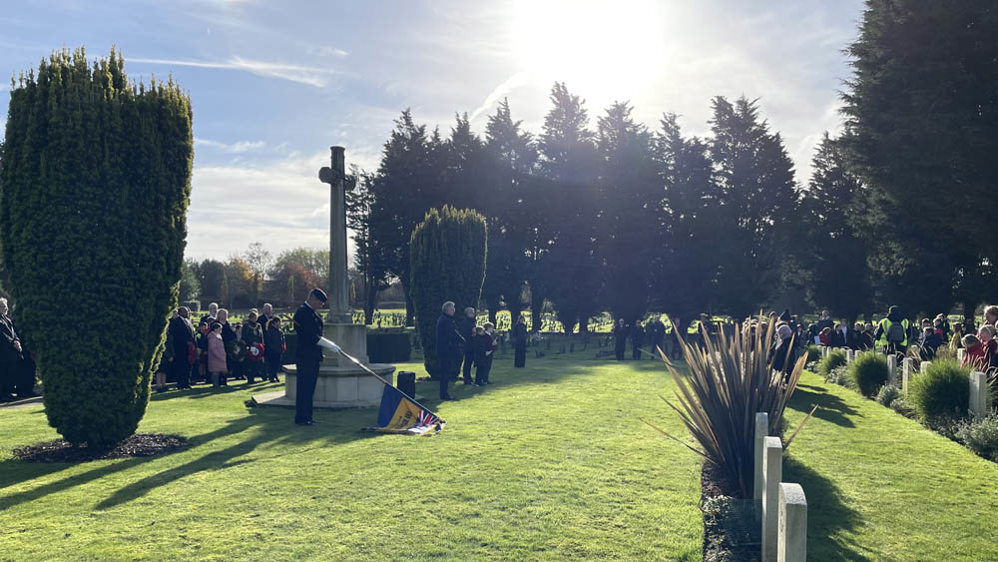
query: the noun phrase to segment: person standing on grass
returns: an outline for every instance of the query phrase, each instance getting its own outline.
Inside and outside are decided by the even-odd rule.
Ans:
[[[322,336],[323,322],[318,312],[328,301],[327,293],[317,288],[311,291],[306,300],[296,312],[293,318],[297,338],[296,375],[296,411],[294,420],[297,425],[314,425],[313,412],[313,401],[322,354],[317,344]]]
[[[459,332],[464,341],[464,353],[462,369],[463,377],[463,384],[468,385],[473,384],[472,375],[472,365],[475,360],[475,352],[473,344],[473,339],[476,334],[477,321],[475,308],[471,307],[467,307],[464,311],[464,316],[458,324]]]
[[[251,310],[246,319],[242,327],[240,338],[245,343],[247,351],[247,361],[244,367],[245,374],[247,378],[248,384],[254,383],[256,378],[264,379],[262,357],[263,353],[260,350],[264,340],[264,335],[263,328],[257,320],[258,316],[256,310]]]
[[[265,334],[265,347],[268,381],[271,382],[279,382],[278,375],[282,370],[282,356],[286,349],[286,343],[284,334],[281,328],[282,321],[280,317],[274,315],[269,322]]]
[[[261,312],[258,318],[258,322],[262,328],[265,333],[268,326],[269,321],[274,317],[273,307],[271,303],[265,303],[262,307]]]
[[[23,350],[21,342],[15,330],[13,323],[8,315],[9,310],[7,298],[0,298],[0,401],[9,401],[13,399],[11,393],[15,388],[18,375],[17,367],[23,358]]]
[[[218,310],[217,315],[217,320],[222,326],[221,334],[224,343],[227,356],[227,365],[229,374],[234,378],[238,378],[240,376],[238,359],[236,351],[236,342],[238,339],[238,335],[231,325],[228,320],[228,310],[223,308]]]
[[[525,366],[527,341],[528,335],[525,318],[522,314],[518,316],[516,324],[513,328],[514,360],[514,368],[524,368]]]
[[[615,341],[615,354],[616,360],[621,361],[625,360],[626,343],[628,335],[628,330],[623,318],[619,318],[617,324],[612,331]]]
[[[169,330],[172,336],[173,350],[173,357],[172,370],[177,383],[177,389],[182,390],[191,388],[190,380],[192,368],[196,358],[196,345],[194,328],[189,319],[190,311],[186,306],[180,306],[177,312],[177,316],[171,320]]]
[[[442,305],[442,312],[437,322],[436,329],[436,347],[440,388],[439,395],[441,400],[452,400],[448,390],[448,385],[450,377],[457,374],[462,355],[462,344],[472,347],[472,340],[465,341],[459,332],[453,317],[455,312],[455,303],[448,301]]]
[[[476,379],[481,378],[475,382],[480,386],[490,384],[490,374],[493,363],[494,353],[498,346],[495,336],[494,326],[491,322],[486,322],[483,327],[485,335],[484,350],[482,361],[479,365],[479,370],[476,370]],[[480,371],[484,369],[484,374]]]
[[[641,348],[644,344],[645,335],[645,331],[640,322],[635,322],[631,337],[632,343],[632,360],[641,360]]]
[[[228,371],[227,367],[225,346],[222,336],[222,324],[216,320],[210,327],[210,331],[207,337],[207,368],[213,388],[218,388],[222,386],[227,386],[226,376]]]

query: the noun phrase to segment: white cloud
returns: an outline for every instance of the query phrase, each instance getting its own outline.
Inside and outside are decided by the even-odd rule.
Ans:
[[[261,77],[281,79],[312,86],[319,88],[323,88],[330,84],[331,77],[339,73],[331,69],[319,67],[280,63],[273,63],[246,59],[236,56],[224,61],[201,61],[179,60],[148,58],[129,58],[128,63],[153,64],[160,65],[244,71]]]
[[[482,104],[471,113],[469,120],[474,121],[478,116],[492,108],[502,97],[506,96],[512,91],[529,83],[530,77],[527,72],[517,72],[494,89],[485,99]]]
[[[227,144],[222,142],[206,139],[195,138],[194,143],[195,146],[202,146],[219,150],[226,153],[237,154],[260,149],[267,145],[264,141],[248,141],[242,140],[231,144]]]
[[[348,56],[350,53],[343,49],[329,46],[325,46],[321,47],[312,47],[308,48],[308,54],[314,55],[322,57],[339,58],[343,58]]]

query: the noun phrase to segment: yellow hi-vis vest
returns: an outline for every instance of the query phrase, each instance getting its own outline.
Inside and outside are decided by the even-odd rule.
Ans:
[[[882,329],[880,338],[877,343],[885,348],[888,345],[887,334],[893,323],[887,318],[881,320],[880,325]],[[909,322],[906,318],[900,322],[905,334],[903,341],[899,344],[906,347],[908,344]]]

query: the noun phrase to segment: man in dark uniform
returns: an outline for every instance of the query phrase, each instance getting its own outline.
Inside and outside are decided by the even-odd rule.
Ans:
[[[440,384],[440,400],[451,400],[448,390],[448,382],[451,376],[456,373],[461,356],[461,346],[463,339],[457,330],[453,317],[455,310],[455,303],[448,301],[443,304],[442,313],[437,322],[436,331],[436,344]]]
[[[193,364],[192,359],[196,359],[196,353],[191,351],[196,347],[195,340],[194,328],[189,319],[190,315],[189,308],[182,306],[177,309],[177,316],[170,320],[169,329],[173,347],[173,360],[171,368],[179,390],[191,388],[190,377]]]
[[[300,425],[314,425],[316,421],[312,420],[314,394],[317,382],[319,367],[322,357],[321,350],[317,345],[323,333],[323,322],[317,311],[323,307],[328,300],[326,293],[317,287],[311,291],[307,299],[294,314],[293,320],[297,337],[296,362],[296,405],[295,424]]]
[[[463,375],[463,381],[465,385],[469,385],[473,384],[471,372],[475,357],[474,349],[472,344],[477,322],[476,310],[472,307],[465,308],[465,314],[458,325],[460,335],[464,341],[464,357],[462,369]]]

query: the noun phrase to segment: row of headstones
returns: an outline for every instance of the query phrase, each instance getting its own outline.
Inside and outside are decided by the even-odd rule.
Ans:
[[[969,411],[972,417],[979,418],[987,416],[989,412],[989,389],[986,373],[975,371],[970,374],[969,387],[970,392]],[[915,375],[914,358],[903,358],[901,369],[901,394],[907,397],[909,382]],[[890,353],[887,357],[889,381],[890,384],[897,385],[898,373],[897,356]],[[847,364],[855,360],[862,352],[843,347],[846,358]],[[919,373],[925,373],[931,365],[931,361],[920,361]],[[966,349],[957,349],[958,361],[962,364]],[[822,347],[822,356],[827,356],[832,350],[828,347]]]
[[[806,560],[807,504],[803,489],[799,484],[782,482],[782,463],[783,447],[780,438],[768,435],[769,425],[768,413],[760,412],[755,417],[754,499],[761,508],[762,544],[762,562],[793,562]]]

